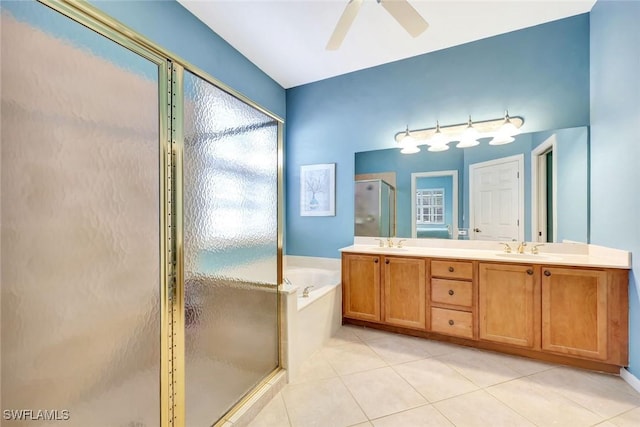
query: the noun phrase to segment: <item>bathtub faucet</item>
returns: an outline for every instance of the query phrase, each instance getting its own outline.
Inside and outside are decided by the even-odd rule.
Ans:
[[[293,285],[291,281],[288,278],[284,277],[283,280],[283,282],[287,285],[291,286]]]
[[[303,293],[303,297],[308,298],[309,296],[309,290],[312,288],[314,288],[314,286],[308,286],[304,288]]]

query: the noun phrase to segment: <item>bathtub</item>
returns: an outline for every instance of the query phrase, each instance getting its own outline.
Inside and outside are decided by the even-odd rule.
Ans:
[[[314,353],[319,350],[340,327],[342,319],[342,302],[340,260],[323,258],[286,256],[284,264],[284,277],[288,279],[291,285],[282,285],[281,290],[283,309],[282,336],[283,365],[287,370],[289,381],[294,381],[302,364]],[[308,297],[303,297],[303,292],[306,287],[310,287]]]

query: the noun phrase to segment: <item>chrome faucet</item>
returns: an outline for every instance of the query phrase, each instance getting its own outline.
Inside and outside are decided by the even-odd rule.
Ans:
[[[389,248],[390,248],[394,247],[394,243],[392,239],[390,238],[387,239],[387,244]]]
[[[522,254],[524,253],[524,249],[527,245],[526,242],[522,242],[518,245],[517,252],[518,254]]]
[[[384,241],[382,239],[376,238],[375,241],[376,239],[379,243],[379,247],[384,247]]]
[[[403,247],[402,242],[406,241],[408,239],[401,239],[396,243],[396,247],[398,248],[402,248]]]
[[[309,296],[309,290],[315,287],[312,285],[310,286],[308,286],[303,289],[303,297],[308,298]]]
[[[284,277],[283,280],[284,284],[291,286],[293,286],[292,282],[286,277]]]

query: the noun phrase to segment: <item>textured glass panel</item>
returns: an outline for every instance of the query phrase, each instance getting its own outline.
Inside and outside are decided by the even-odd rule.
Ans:
[[[188,72],[185,76],[184,227],[186,330],[186,421],[188,426],[211,425],[278,365],[277,315],[277,124],[274,120]]]
[[[120,46],[117,62],[92,52],[103,44],[105,53],[117,45],[40,4],[23,2],[27,6],[11,4],[2,9],[1,202],[2,410],[33,410],[31,418],[38,416],[38,410],[59,411],[52,416],[70,420],[56,423],[71,426],[158,426],[160,409],[159,217],[158,67]],[[36,16],[46,15],[47,31],[34,26],[29,7]],[[3,425],[50,425],[41,421],[2,421]],[[76,35],[73,39],[57,37],[51,28]],[[12,7],[21,7],[20,15],[12,13]]]

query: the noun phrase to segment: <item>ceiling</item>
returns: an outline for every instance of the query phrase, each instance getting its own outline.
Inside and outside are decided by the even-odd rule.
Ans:
[[[429,23],[429,28],[414,40],[375,0],[365,0],[339,50],[326,52],[325,47],[348,1],[340,0],[178,0],[181,4],[283,87],[288,88],[473,41],[590,11],[596,0],[507,0],[495,1],[473,0],[409,0],[411,4]]]

